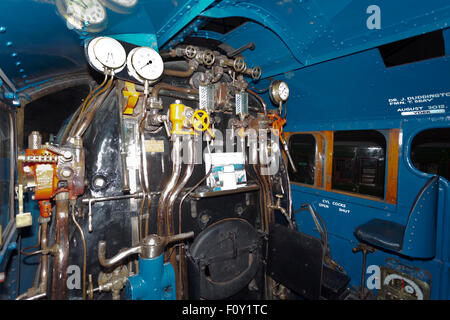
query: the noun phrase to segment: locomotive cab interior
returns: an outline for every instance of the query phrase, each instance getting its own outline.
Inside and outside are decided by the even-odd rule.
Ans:
[[[0,300],[450,300],[450,113],[450,5],[444,0],[412,4],[408,1],[238,0],[6,0],[1,3],[0,36]]]

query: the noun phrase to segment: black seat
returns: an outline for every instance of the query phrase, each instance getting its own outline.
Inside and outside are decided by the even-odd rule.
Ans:
[[[377,219],[373,219],[366,223],[357,227],[355,230],[355,235],[360,241],[379,247],[387,249],[387,250],[399,252],[402,248],[402,244],[405,226],[401,225],[397,223],[385,220]]]
[[[439,176],[433,176],[423,187],[418,194],[409,213],[407,224],[403,225],[391,221],[380,219],[373,219],[366,223],[355,228],[354,234],[360,241],[379,248],[399,253],[406,256],[418,258],[429,258],[434,255],[435,245],[435,218],[437,207],[438,189]]]

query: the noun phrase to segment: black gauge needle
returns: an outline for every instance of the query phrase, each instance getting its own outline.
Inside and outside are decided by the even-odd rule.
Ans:
[[[140,70],[147,66],[148,65],[152,64],[152,60],[148,60],[150,61],[139,69]]]
[[[108,52],[106,63],[107,62],[109,61],[109,57],[113,58],[112,59],[113,65],[114,63],[114,61],[113,56],[111,52]]]

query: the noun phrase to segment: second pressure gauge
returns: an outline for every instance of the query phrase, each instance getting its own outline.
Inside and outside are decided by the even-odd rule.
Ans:
[[[93,67],[99,71],[104,72],[108,70],[116,72],[120,72],[125,66],[126,62],[126,52],[121,43],[113,38],[105,37],[99,37],[90,41],[87,48],[87,53],[89,61]]]
[[[159,79],[163,73],[164,69],[164,64],[162,59],[158,52],[153,49],[149,47],[138,47],[129,52],[127,60],[127,65],[129,73],[140,82],[148,81],[153,82]]]
[[[274,103],[278,105],[281,102],[286,102],[289,96],[289,88],[286,82],[280,80],[276,80],[271,83],[269,94],[271,99]]]

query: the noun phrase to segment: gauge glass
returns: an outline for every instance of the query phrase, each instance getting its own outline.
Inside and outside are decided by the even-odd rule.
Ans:
[[[138,0],[111,0],[109,1],[125,7],[130,7],[135,6]]]
[[[97,0],[64,0],[66,8],[67,21],[76,28],[81,29],[85,27],[89,28],[90,25],[97,25],[103,23],[106,18],[106,13],[105,9],[101,3]]]
[[[94,43],[93,48],[93,52],[97,60],[104,66],[110,69],[117,69],[123,66],[126,62],[126,54],[125,50],[119,41],[112,38],[107,37],[103,37]]]
[[[128,67],[131,74],[140,81],[147,80],[154,81],[161,77],[164,69],[164,64],[162,59],[158,52],[153,49],[149,47],[139,47],[132,50],[129,55],[128,63]]]
[[[289,89],[288,85],[284,82],[281,82],[278,87],[279,95],[282,101],[287,101],[287,100],[289,96]]]

